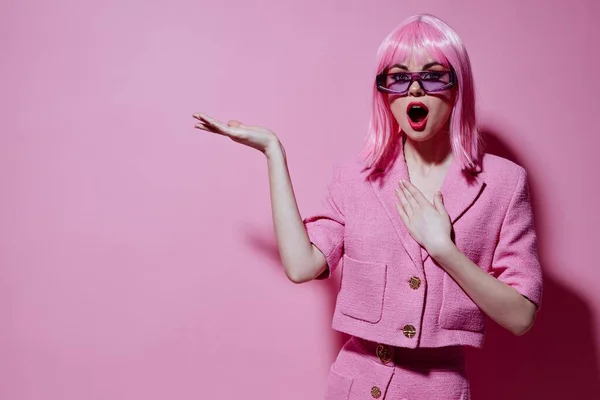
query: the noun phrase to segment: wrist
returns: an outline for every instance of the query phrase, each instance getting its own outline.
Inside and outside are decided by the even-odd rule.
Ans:
[[[268,160],[284,157],[285,159],[285,151],[282,144],[277,137],[273,137],[270,141],[265,148],[264,153]]]
[[[432,258],[439,262],[450,257],[454,252],[458,251],[458,249],[454,243],[450,239],[435,246],[428,250],[428,252]]]

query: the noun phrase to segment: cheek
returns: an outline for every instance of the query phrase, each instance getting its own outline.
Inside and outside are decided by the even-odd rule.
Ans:
[[[390,102],[390,109],[396,120],[399,122],[403,121],[409,101],[406,97],[399,97]]]
[[[393,102],[390,105],[390,109],[392,113],[396,118],[398,120],[402,115],[402,107],[400,100]]]
[[[442,99],[436,99],[433,116],[435,119],[441,123],[445,123],[449,117],[451,113],[454,104],[451,98],[446,98]]]

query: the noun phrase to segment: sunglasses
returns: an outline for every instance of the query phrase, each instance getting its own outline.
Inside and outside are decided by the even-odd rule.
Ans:
[[[408,93],[410,87],[415,80],[418,83],[425,93],[434,93],[444,91],[452,87],[456,82],[456,77],[453,71],[422,71],[418,72],[394,72],[392,73],[384,72],[376,76],[377,91],[400,95],[404,95]]]

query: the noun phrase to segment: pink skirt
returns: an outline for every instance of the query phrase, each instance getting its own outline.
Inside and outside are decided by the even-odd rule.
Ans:
[[[470,400],[470,388],[466,373],[464,352],[462,347],[426,348],[413,349],[401,348],[376,343],[352,336],[344,345],[330,369],[325,392],[325,400],[365,400],[369,399],[392,400]]]

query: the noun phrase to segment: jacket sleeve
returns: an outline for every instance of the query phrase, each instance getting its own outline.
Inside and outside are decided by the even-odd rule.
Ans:
[[[501,229],[498,243],[495,250],[492,265],[494,275],[500,280],[511,286],[535,304],[538,310],[541,306],[542,288],[542,272],[538,254],[537,241],[532,211],[526,170],[521,168],[515,190],[510,201]]]
[[[320,208],[317,212],[303,219],[304,225],[310,240],[323,254],[327,262],[328,267],[317,279],[328,279],[336,269],[343,254],[344,240],[344,232],[345,220],[343,208],[343,192],[340,166],[336,165],[333,169],[333,174],[327,186],[326,196],[322,199]]]

